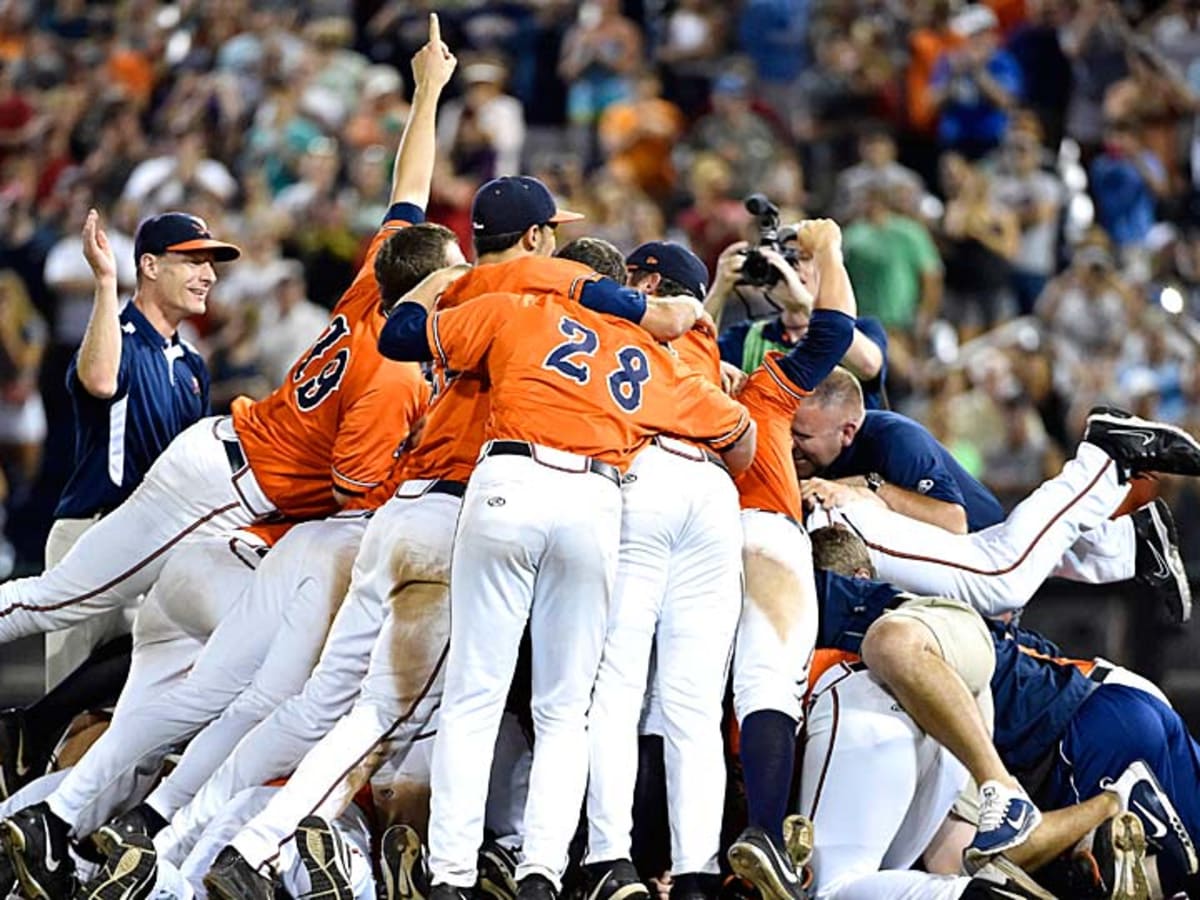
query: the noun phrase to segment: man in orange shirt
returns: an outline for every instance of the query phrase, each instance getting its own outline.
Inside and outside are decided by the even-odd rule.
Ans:
[[[686,372],[676,358],[631,322],[596,314],[562,295],[491,293],[427,316],[432,299],[399,305],[388,328],[399,321],[393,351],[402,358],[435,358],[445,370],[485,373],[489,383],[490,406],[481,456],[467,489],[455,539],[451,584],[451,640],[432,776],[430,851],[433,897],[457,898],[474,887],[491,751],[525,623],[531,624],[535,748],[524,820],[523,860],[517,870],[519,898],[554,897],[585,787],[587,764],[585,717],[599,661],[619,541],[621,472],[650,436],[663,430],[710,444],[736,472],[749,464],[754,432],[743,409],[700,375]]]

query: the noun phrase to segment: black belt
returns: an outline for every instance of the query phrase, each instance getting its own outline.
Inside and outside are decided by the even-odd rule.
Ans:
[[[437,480],[428,487],[425,492],[427,494],[444,494],[453,496],[462,499],[465,494],[466,487],[465,483],[451,480]]]
[[[500,456],[505,455],[520,456],[533,459],[540,464],[562,471],[567,471],[538,459],[535,452],[534,446],[526,442],[509,440],[492,440],[485,450],[484,456]],[[597,474],[611,481],[618,487],[621,483],[621,474],[617,467],[597,459],[589,457],[584,457],[587,461],[587,471]]]
[[[1094,664],[1094,665],[1088,677],[1091,681],[1098,683],[1103,683],[1113,671],[1113,667],[1105,664]]]
[[[222,439],[229,464],[233,473],[236,474],[247,467],[247,461],[239,441],[235,439]]]

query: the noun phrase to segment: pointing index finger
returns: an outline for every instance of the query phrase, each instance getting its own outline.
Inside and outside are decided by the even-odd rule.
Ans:
[[[429,16],[429,39],[430,43],[437,44],[441,42],[440,25],[438,14],[432,11]]]

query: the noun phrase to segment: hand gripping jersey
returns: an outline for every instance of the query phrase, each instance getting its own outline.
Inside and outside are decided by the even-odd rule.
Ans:
[[[436,360],[447,370],[485,370],[490,384],[491,405],[483,437],[522,440],[600,459],[622,469],[653,434],[660,432],[704,442],[717,451],[730,447],[750,428],[747,411],[698,374],[688,370],[671,351],[655,343],[644,330],[628,321],[595,313],[561,295],[492,293],[453,309],[436,311],[427,321],[427,339]]]
[[[375,258],[384,241],[394,232],[421,218],[420,210],[407,204],[398,204],[370,244],[364,263],[333,311],[332,320],[273,393],[257,403],[239,397],[233,408],[234,426],[258,483],[283,514],[297,519],[324,517],[338,510],[331,487],[353,496],[365,495],[387,479],[397,454],[430,394],[417,365],[384,360],[377,350],[379,332],[386,320],[379,311],[380,297],[373,270]]]

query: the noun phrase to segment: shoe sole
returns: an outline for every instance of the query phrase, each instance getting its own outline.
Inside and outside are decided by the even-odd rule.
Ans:
[[[641,897],[649,900],[650,896],[649,889],[643,884],[639,882],[625,885],[610,893],[603,895],[603,900],[627,900],[631,897]],[[593,890],[586,895],[587,900],[600,900],[600,890],[608,879],[606,875]]]
[[[421,855],[421,841],[414,829],[404,824],[391,827],[384,836],[382,853],[384,865],[382,867],[387,900],[425,900],[425,896],[417,888],[411,874]],[[388,835],[393,831],[397,832],[396,837],[389,839]]]
[[[778,877],[771,862],[762,851],[746,842],[736,842],[729,848],[728,857],[733,872],[756,887],[764,900],[795,900],[795,894],[784,885]],[[801,888],[797,883],[797,892]]]
[[[26,864],[24,856],[27,846],[24,834],[15,824],[9,821],[0,822],[3,829],[0,833],[0,841],[7,853],[12,865],[22,895],[29,900],[55,900],[37,880]]]
[[[107,858],[120,850],[125,841],[125,835],[108,825],[103,825],[91,835],[92,842],[100,853]]]
[[[1186,623],[1190,620],[1192,611],[1192,599],[1190,585],[1184,564],[1178,549],[1178,533],[1164,500],[1158,499],[1149,506],[1149,514],[1153,531],[1161,546],[1163,558],[1176,587],[1178,610],[1174,604],[1169,604],[1169,610],[1172,621],[1178,624]],[[1167,515],[1163,515],[1162,509],[1167,509]]]
[[[1112,843],[1114,858],[1114,883],[1110,900],[1149,900],[1151,895],[1144,863],[1147,844],[1144,829],[1140,820],[1135,814],[1127,812],[1119,814],[1112,822]]]
[[[244,900],[245,896],[234,883],[228,882],[220,872],[210,872],[204,875],[202,881],[210,896],[219,900]]]
[[[1057,900],[1054,894],[1050,893],[1039,884],[1023,869],[1014,863],[1006,856],[1001,853],[988,859],[987,864],[1000,873],[1014,885],[1018,887],[1037,900]]]
[[[101,882],[90,884],[84,888],[83,897],[87,900],[144,900],[149,894],[155,882],[157,854],[153,851],[134,846],[127,846],[122,852],[112,873]],[[149,864],[145,871],[132,885],[121,885],[121,880],[136,873],[139,867],[148,860]]]
[[[479,888],[480,892],[493,900],[515,900],[517,889],[514,869],[492,858],[486,849],[480,854],[481,865],[479,871]],[[619,893],[611,900],[621,900],[631,894],[623,894]],[[646,891],[647,897],[650,892]]]
[[[320,819],[308,818],[302,820],[297,830],[296,841],[297,849],[310,880],[310,889],[304,896],[310,900],[321,897],[328,897],[334,900],[352,900],[353,892],[343,873],[338,870],[336,839],[327,823]]]
[[[783,835],[785,847],[798,874],[810,863],[815,839],[813,823],[806,817],[796,814],[787,816],[783,823]]]

